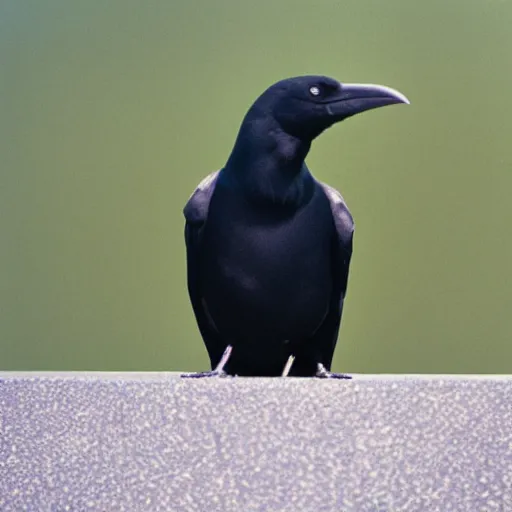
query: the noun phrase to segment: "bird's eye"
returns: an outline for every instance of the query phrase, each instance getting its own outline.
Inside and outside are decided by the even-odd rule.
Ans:
[[[312,96],[319,96],[320,94],[320,90],[318,86],[314,86],[310,87],[309,91]]]

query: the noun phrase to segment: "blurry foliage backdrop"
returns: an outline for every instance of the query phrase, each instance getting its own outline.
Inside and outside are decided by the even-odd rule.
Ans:
[[[262,0],[255,2],[229,0],[74,1],[0,0],[0,369],[123,370],[191,370],[208,368],[208,360],[193,317],[186,290],[182,208],[200,178],[225,164],[243,115],[256,96],[277,79],[300,74],[325,74],[347,81],[379,83],[395,87],[408,96],[412,106],[391,107],[358,116],[327,131],[314,145],[307,162],[316,176],[340,189],[356,220],[355,246],[348,295],[334,369],[356,372],[512,372],[512,240],[510,236],[512,172],[512,29],[512,1],[503,0],[386,0]]]

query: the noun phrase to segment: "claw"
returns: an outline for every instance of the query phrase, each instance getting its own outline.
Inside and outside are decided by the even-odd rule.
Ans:
[[[318,362],[317,367],[317,371],[315,375],[316,378],[323,378],[346,379],[352,379],[352,376],[346,374],[338,373],[333,373],[327,370],[323,364]]]
[[[287,377],[288,376],[296,356],[290,355],[286,363],[281,376],[283,377]]]
[[[192,378],[215,377],[229,377],[229,375],[225,372],[224,368],[228,361],[232,352],[232,346],[228,345],[225,350],[218,364],[213,370],[204,372],[194,373],[186,373],[181,375],[182,378]]]

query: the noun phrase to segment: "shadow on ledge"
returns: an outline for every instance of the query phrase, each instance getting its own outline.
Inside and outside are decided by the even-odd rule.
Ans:
[[[388,376],[355,376],[352,381],[301,379],[181,379],[175,374],[0,373],[0,511],[61,512],[183,511],[374,512],[512,512],[512,377]]]

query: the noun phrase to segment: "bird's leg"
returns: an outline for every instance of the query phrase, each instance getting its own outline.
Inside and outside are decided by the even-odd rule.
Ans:
[[[352,379],[352,376],[345,374],[337,373],[333,373],[327,370],[323,364],[321,363],[317,363],[317,370],[314,377],[319,378],[324,378],[347,379]]]
[[[287,377],[288,376],[293,364],[294,361],[296,356],[290,355],[286,363],[281,376],[283,377]]]
[[[182,374],[181,377],[186,378],[192,378],[215,377],[228,377],[229,375],[225,372],[224,368],[228,361],[230,357],[232,350],[232,346],[228,345],[225,350],[218,364],[213,370],[204,372]]]

